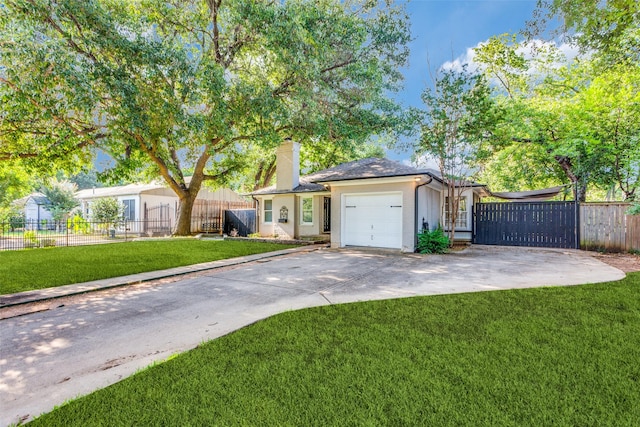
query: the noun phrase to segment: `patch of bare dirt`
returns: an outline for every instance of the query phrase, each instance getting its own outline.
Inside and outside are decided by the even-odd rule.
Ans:
[[[636,272],[640,271],[640,255],[636,255],[628,253],[594,253],[594,257],[599,260],[605,263],[621,270],[626,273],[632,272]]]

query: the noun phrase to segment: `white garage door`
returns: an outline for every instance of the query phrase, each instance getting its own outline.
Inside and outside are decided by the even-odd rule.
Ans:
[[[343,246],[365,246],[389,248],[402,248],[402,193],[386,193],[384,194],[350,195],[344,195]]]

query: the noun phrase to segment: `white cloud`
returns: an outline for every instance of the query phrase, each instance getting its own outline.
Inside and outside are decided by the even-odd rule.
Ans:
[[[543,49],[547,48],[555,49],[560,54],[561,60],[557,65],[561,65],[572,62],[579,55],[579,50],[578,46],[564,42],[559,44],[554,41],[547,41],[535,39],[522,45],[517,49],[517,53],[523,55],[525,59],[530,60],[536,58],[536,53]],[[474,49],[481,47],[488,42],[484,40],[473,47],[467,48],[465,53],[459,56],[452,61],[448,61],[442,64],[441,69],[448,70],[461,71],[464,64],[467,64],[468,71],[473,72],[481,69],[482,65],[475,62],[475,58],[476,54]]]

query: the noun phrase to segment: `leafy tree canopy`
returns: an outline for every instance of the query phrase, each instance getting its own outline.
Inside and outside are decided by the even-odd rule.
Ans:
[[[561,34],[580,46],[586,52],[593,52],[606,62],[612,64],[623,62],[628,63],[638,63],[640,59],[640,3],[636,0],[539,0],[533,19],[529,21],[526,33],[530,38],[538,36],[559,17],[561,24],[554,32]]]
[[[476,172],[479,165],[491,155],[490,144],[500,115],[498,107],[492,98],[490,89],[483,75],[469,72],[465,66],[461,71],[451,70],[440,70],[434,79],[434,88],[426,88],[422,95],[425,108],[420,140],[415,152],[424,154],[436,160],[447,188],[447,202],[449,240],[453,243],[455,234],[455,225],[466,179]]]
[[[537,48],[527,59],[523,52],[530,47],[507,36],[494,37],[485,45],[478,48],[477,59],[490,80],[499,88],[497,96],[506,114],[498,132],[503,144],[497,147],[497,155],[484,171],[485,177],[498,176],[497,180],[506,183],[511,175],[511,182],[548,183],[548,179],[540,179],[540,172],[548,170],[547,178],[574,184],[579,201],[586,200],[587,189],[591,186],[606,188],[616,185],[626,199],[633,199],[640,184],[640,157],[638,153],[638,136],[640,132],[640,111],[638,107],[640,92],[640,65],[631,63],[605,66],[597,58],[583,57],[570,63],[552,44]],[[533,161],[539,163],[538,170],[527,167]]]
[[[105,150],[116,162],[110,176],[122,178],[144,169],[164,179],[181,201],[176,234],[189,234],[191,208],[203,181],[217,181],[239,163],[224,161],[242,154],[249,141],[268,148],[277,146],[285,136],[306,143],[323,140],[330,144],[350,140],[365,141],[369,136],[406,128],[401,108],[387,98],[387,94],[398,89],[401,81],[400,68],[407,63],[409,34],[406,13],[390,1],[361,0],[295,0],[280,2],[261,0],[195,0],[176,2],[160,0],[60,0],[8,0],[0,10],[0,95],[4,105],[0,127],[0,160],[21,159],[35,167],[48,168],[53,163],[68,170],[90,160],[93,147]]]
[[[79,205],[78,201],[75,199],[74,195],[77,187],[73,184],[56,180],[51,180],[39,189],[47,198],[50,204],[48,208],[53,217],[54,221],[60,221],[69,215],[71,211]]]

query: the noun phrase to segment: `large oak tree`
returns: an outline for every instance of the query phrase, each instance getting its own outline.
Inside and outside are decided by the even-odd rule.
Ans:
[[[20,159],[32,167],[47,168],[54,164],[64,168],[88,161],[97,148],[107,152],[116,162],[110,174],[119,178],[144,169],[162,178],[181,200],[175,234],[189,234],[192,205],[204,181],[216,181],[234,166],[249,141],[271,149],[287,136],[302,142],[321,141],[338,144],[342,141],[364,140],[371,135],[396,129],[402,118],[401,109],[386,96],[398,89],[401,79],[400,68],[407,62],[408,21],[404,11],[388,1],[288,0],[199,0],[183,1],[161,0],[5,0],[0,11],[0,96],[4,105],[0,118],[0,160]]]

